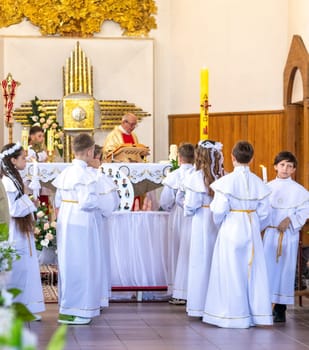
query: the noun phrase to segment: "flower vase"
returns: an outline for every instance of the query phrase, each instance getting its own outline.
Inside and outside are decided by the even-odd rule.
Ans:
[[[40,265],[57,264],[57,262],[56,249],[52,247],[43,247],[41,253],[38,258],[39,260]]]

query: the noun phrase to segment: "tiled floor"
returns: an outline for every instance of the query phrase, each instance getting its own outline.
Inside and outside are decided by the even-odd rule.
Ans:
[[[109,308],[105,309],[100,317],[94,319],[89,326],[68,326],[66,350],[90,349],[107,350],[196,350],[204,349],[211,350],[272,350],[276,349],[285,350],[302,350],[309,349],[309,299],[303,298],[303,307],[297,306],[288,308],[287,324],[277,324],[271,327],[255,327],[243,330],[235,329],[223,329],[208,325],[195,318],[188,317],[185,312],[185,307],[171,305],[166,302],[142,303],[111,303]],[[39,341],[39,349],[43,350],[57,326],[58,309],[56,304],[47,304],[47,310],[43,315],[42,322],[33,322],[29,324],[30,329],[37,334]]]

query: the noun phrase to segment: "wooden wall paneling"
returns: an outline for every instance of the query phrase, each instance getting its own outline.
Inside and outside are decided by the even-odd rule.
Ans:
[[[283,149],[283,141],[282,137],[284,116],[283,111],[264,111],[262,112],[214,113],[209,115],[209,139],[221,142],[223,144],[224,164],[226,172],[231,172],[233,169],[231,158],[231,150],[235,143],[240,140],[247,140],[252,143],[255,149],[255,156],[250,169],[260,177],[261,171],[260,165],[262,164],[267,167],[269,180],[275,177],[275,172],[273,168],[273,160],[276,154]],[[169,142],[177,144],[184,141],[195,143],[199,134],[199,114],[184,115],[173,115],[169,116]]]
[[[247,139],[254,147],[255,151],[253,160],[251,166],[252,171],[261,176],[262,171],[260,165],[263,165],[267,167],[268,180],[275,178],[276,174],[273,165],[274,158],[277,153],[282,150],[282,127],[283,115],[282,110],[278,112],[261,114],[251,114],[248,119],[248,135]]]
[[[189,142],[195,145],[199,140],[199,115],[195,114],[183,114],[179,115],[168,115],[169,123],[169,145],[174,144],[178,145],[182,142]]]
[[[225,114],[219,113],[221,114],[211,114],[209,120],[209,139],[221,142],[223,145],[224,165],[226,172],[231,172],[233,168],[231,157],[231,151],[235,143],[240,140],[246,139],[247,131],[247,114],[235,114],[229,113]]]
[[[305,185],[308,189],[309,183],[309,174],[308,170],[309,166],[309,159],[308,150],[309,146],[308,141],[309,139],[308,134],[309,130],[308,125],[308,113],[304,113],[304,109],[303,106],[293,106],[297,108],[295,108],[296,129],[295,134],[295,152],[298,160],[298,164],[295,177],[297,181]]]

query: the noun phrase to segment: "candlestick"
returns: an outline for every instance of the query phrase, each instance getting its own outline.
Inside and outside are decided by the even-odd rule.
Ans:
[[[202,68],[200,75],[200,140],[207,140],[208,138],[209,131],[208,126],[208,107],[210,106],[208,103],[208,69],[206,68]]]
[[[260,166],[262,169],[262,178],[264,183],[267,183],[267,169],[264,165],[260,165]]]
[[[24,127],[22,130],[21,135],[21,141],[23,149],[26,151],[28,150],[28,144],[29,132],[28,128]]]
[[[48,152],[52,152],[54,149],[54,130],[52,129],[48,129],[47,132],[47,150]]]

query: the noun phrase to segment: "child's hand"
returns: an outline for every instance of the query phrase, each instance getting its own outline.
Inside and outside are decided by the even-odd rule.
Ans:
[[[101,164],[100,160],[95,158],[93,159],[92,159],[88,162],[88,166],[90,166],[94,168],[99,168],[99,167]]]
[[[286,217],[286,218],[282,220],[278,226],[278,230],[281,232],[285,232],[287,229],[291,221],[290,221],[289,217]]]
[[[33,195],[29,195],[29,197],[30,199],[37,208],[39,207],[40,203],[39,199],[35,199]]]

